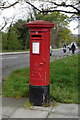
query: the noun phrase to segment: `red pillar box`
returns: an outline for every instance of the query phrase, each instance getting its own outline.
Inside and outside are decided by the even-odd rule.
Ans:
[[[34,104],[35,105],[41,105],[46,102],[49,102],[49,98],[50,78],[49,68],[50,60],[50,28],[52,28],[54,26],[53,23],[45,21],[39,20],[31,22],[30,21],[27,25],[27,27],[31,28],[30,29],[30,76],[29,93],[30,96],[29,97],[30,102]]]

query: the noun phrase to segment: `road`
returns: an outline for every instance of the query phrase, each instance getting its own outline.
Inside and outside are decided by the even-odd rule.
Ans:
[[[3,55],[1,59],[2,59],[2,78],[6,77],[7,76],[14,70],[20,68],[29,67],[29,54],[20,54],[18,55]]]
[[[2,74],[1,72],[2,76],[3,79],[9,75],[13,70],[26,67],[29,67],[29,55],[30,57],[29,53],[25,53],[27,54],[19,54],[15,55],[17,54],[11,55],[3,55],[1,59],[0,57],[0,60],[2,60]],[[64,54],[62,49],[57,49],[59,50],[54,49],[53,52],[53,56],[59,57],[57,59],[63,56],[65,56],[65,54]],[[54,59],[53,57],[52,61]],[[0,68],[1,70],[1,65]]]

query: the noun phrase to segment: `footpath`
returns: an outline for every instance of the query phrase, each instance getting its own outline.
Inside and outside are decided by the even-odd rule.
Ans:
[[[47,118],[45,119],[52,118],[77,118],[77,119],[79,118],[78,109],[78,104],[69,104],[57,103],[57,105],[52,107],[41,107],[37,106],[27,107],[25,109],[24,105],[27,99],[28,98],[17,98],[19,99],[11,98],[3,97],[2,100],[2,118]]]
[[[1,98],[0,96],[0,101],[3,101],[1,102],[3,103],[0,102],[0,118],[42,118],[47,120],[49,118],[75,118],[75,120],[79,119],[80,118],[79,115],[80,117],[79,110],[79,105],[77,104],[71,104],[57,103],[57,105],[56,106],[46,107],[34,106],[28,107],[24,107],[25,103],[27,100],[27,98],[11,98],[5,97]],[[54,58],[57,59],[63,58],[61,56],[59,57],[55,56],[58,58]],[[53,57],[51,60],[52,61],[54,61],[54,59]]]

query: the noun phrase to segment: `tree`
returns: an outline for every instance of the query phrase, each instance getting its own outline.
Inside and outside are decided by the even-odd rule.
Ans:
[[[32,6],[32,10],[34,13],[33,15],[31,11],[30,10],[29,19],[27,18],[28,19],[27,22],[30,20],[35,20],[40,19],[47,20],[54,23],[55,25],[55,26],[52,33],[52,39],[51,43],[52,45],[55,44],[55,46],[59,46],[59,43],[58,42],[60,41],[62,33],[60,31],[63,31],[64,28],[65,34],[65,35],[62,35],[66,37],[66,33],[69,35],[66,29],[67,29],[66,26],[68,23],[69,22],[68,19],[67,15],[61,14],[64,13],[70,13],[72,14],[71,19],[72,21],[72,17],[73,19],[75,15],[77,19],[79,19],[80,11],[78,5],[79,7],[80,2],[77,0],[73,0],[75,1],[71,0],[68,4],[68,1],[65,2],[65,0],[57,2],[56,0],[55,1],[55,2],[48,0],[37,0],[35,1],[39,1],[40,6],[38,7],[34,4],[34,0],[32,3],[32,0],[23,0],[21,3],[21,0],[16,0],[16,2],[11,4],[8,4],[10,3],[6,1],[4,4],[4,0],[2,0],[1,3],[1,10],[7,9],[16,5],[16,4],[20,4],[21,5],[25,3],[26,3],[31,6]],[[21,49],[29,48],[29,35],[28,28],[26,28],[24,24],[27,24],[24,22],[23,24],[23,21],[19,20],[18,22],[13,25],[14,26],[17,28],[16,32],[18,36],[18,40],[20,40],[20,44],[22,44],[23,48]],[[73,8],[73,10],[69,10],[67,9],[63,10],[63,8]],[[66,40],[65,38],[64,41]],[[59,34],[61,33],[61,35]],[[55,37],[54,35],[55,33]],[[54,41],[53,39],[54,37]],[[26,45],[27,43],[27,47]]]
[[[16,8],[14,6],[17,4],[21,5],[25,4],[29,5],[36,10],[41,13],[45,13],[56,12],[68,13],[71,14],[70,20],[71,20],[75,19],[80,20],[80,0],[67,0],[69,1],[65,0],[67,1],[63,0],[58,0],[60,1],[56,0],[50,0],[52,1],[48,0],[35,0],[37,1],[29,0],[24,0],[20,1],[22,0],[17,0],[13,3],[12,1],[10,4],[10,2],[6,0],[2,0],[1,2],[0,0],[0,7],[1,11],[6,10],[4,9],[9,9],[11,7],[14,7],[14,9]],[[38,2],[40,6],[35,5],[35,2]],[[6,20],[5,23],[2,27],[1,29],[3,29],[6,24]],[[45,9],[41,9],[41,6],[44,6]],[[46,8],[47,5],[47,10]]]
[[[7,34],[7,50],[14,50],[21,49],[22,48],[21,41],[22,40],[18,40],[18,36],[16,32],[18,30],[13,26],[11,26]]]
[[[22,46],[23,51],[24,49],[28,49],[29,47],[29,32],[27,27],[26,26],[27,21],[21,20],[22,19],[18,20],[19,21],[15,23],[14,26],[17,30],[16,32],[19,37],[17,38],[20,40],[22,40],[22,43],[21,43],[23,47]]]
[[[73,41],[73,36],[71,35],[71,31],[67,28],[65,27],[61,27],[63,28],[60,28],[58,36],[58,40],[57,44],[59,44],[56,46],[62,47],[64,43],[69,44]]]
[[[44,20],[49,21],[54,23],[54,28],[52,29],[51,36],[51,43],[52,47],[61,47],[62,44],[67,40],[67,36],[70,37],[69,34],[70,36],[71,32],[68,28],[66,28],[69,22],[68,21],[68,16],[60,13],[61,12],[55,12],[53,13],[47,13],[39,14],[41,13],[36,14],[35,18],[37,19],[35,20],[42,20],[40,19]],[[71,41],[70,38],[69,40]],[[63,37],[64,35],[64,39]]]
[[[22,50],[30,48],[29,47],[29,40],[30,42],[29,37],[29,31],[27,27],[26,28],[26,24],[27,22],[22,20],[18,20],[15,24],[9,26],[11,27],[8,28],[8,32],[6,33],[2,33],[3,39],[2,44],[3,42],[3,50],[6,50],[4,49],[9,50]]]
[[[44,14],[46,13],[40,14],[42,13],[36,13],[38,12],[34,11],[35,12],[34,15],[36,16],[32,17],[31,15],[30,20],[29,18],[27,22],[22,20],[17,20],[19,21],[14,24],[13,25],[10,29],[9,27],[8,36],[10,37],[7,37],[8,42],[9,40],[8,45],[9,49],[13,48],[13,46],[11,44],[13,42],[14,42],[14,37],[13,38],[12,40],[11,37],[12,37],[12,33],[16,38],[17,40],[15,41],[18,41],[20,45],[17,45],[20,47],[17,49],[25,49],[29,48],[29,40],[30,42],[29,37],[29,31],[27,27],[26,28],[26,24],[29,20],[30,21],[34,20],[34,18],[37,20],[41,20],[39,19],[49,21],[54,23],[55,25],[54,29],[52,30],[51,37],[51,43],[52,47],[61,47],[61,45],[68,39],[66,38],[70,38],[71,37],[69,36],[71,32],[66,28],[65,28],[68,24],[68,16],[66,15],[64,15],[58,12],[58,13],[56,12],[52,13],[48,13]],[[15,32],[17,36],[14,35]],[[11,40],[11,43],[10,42],[10,38]],[[70,39],[68,40],[72,41]]]
[[[47,13],[41,13],[43,14],[39,13],[38,14],[35,10],[35,19],[38,20],[42,20],[49,21],[54,23],[54,28],[52,29],[51,36],[51,43],[52,47],[62,47],[63,43],[65,42],[69,44],[72,40],[71,33],[71,31],[67,28],[66,28],[69,22],[68,20],[68,16],[60,13],[61,12]]]
[[[2,44],[2,50],[6,50],[7,48],[7,44],[8,46],[7,41],[7,33],[3,33],[2,31],[2,39],[3,37]]]
[[[2,33],[0,31],[0,51],[2,51]]]
[[[33,7],[40,12],[53,12],[57,11],[58,12],[62,12],[74,14],[80,15],[80,8],[79,10],[80,5],[80,1],[78,0],[73,0],[75,1],[72,0],[68,1],[62,0],[64,1],[55,1],[57,2],[46,0],[37,0],[35,1],[39,1],[39,5],[41,1],[43,5],[43,3],[45,3],[49,4],[53,7],[52,8],[45,11],[46,10],[41,10],[38,8],[33,4],[31,3],[34,3],[33,0],[29,0],[28,2],[28,0],[24,0],[24,4],[25,2]],[[22,1],[18,0],[15,2],[11,4],[7,1],[6,2],[3,0],[0,2],[0,9],[6,9],[11,7],[19,3],[22,3],[20,2]],[[66,10],[68,9],[64,10],[58,8],[60,7],[69,8],[69,7],[73,9],[73,10],[70,11]],[[57,7],[58,9],[56,9]]]

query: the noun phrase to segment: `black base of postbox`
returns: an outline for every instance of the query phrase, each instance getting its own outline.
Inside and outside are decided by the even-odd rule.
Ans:
[[[48,103],[49,101],[49,92],[50,86],[49,85],[45,86],[37,86],[29,85],[29,101],[35,106],[40,106],[45,103]]]

